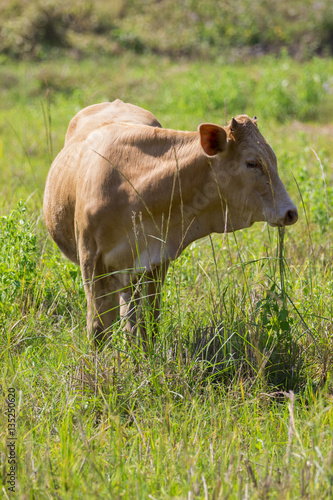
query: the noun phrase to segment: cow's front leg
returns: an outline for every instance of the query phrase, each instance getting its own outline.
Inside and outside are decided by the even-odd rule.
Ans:
[[[141,337],[145,351],[148,347],[149,340],[147,330],[151,330],[153,343],[154,343],[158,325],[158,321],[160,313],[161,295],[162,288],[168,268],[168,263],[164,263],[151,271],[142,274],[135,282],[130,285],[126,291],[121,292],[121,296],[120,300],[121,306],[121,315],[126,318],[126,328],[131,338],[135,338],[139,329]]]

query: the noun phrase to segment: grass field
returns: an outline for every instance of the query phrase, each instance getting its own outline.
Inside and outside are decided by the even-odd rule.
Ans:
[[[0,488],[4,498],[34,499],[53,498],[195,499],[331,498],[333,494],[333,391],[332,376],[333,344],[332,214],[333,150],[333,60],[327,57],[298,62],[286,53],[239,61],[169,59],[145,50],[141,55],[129,50],[118,55],[78,58],[65,52],[33,60],[0,59],[0,353],[2,404],[0,419]],[[164,287],[162,312],[156,348],[144,356],[139,348],[124,343],[120,327],[115,330],[111,348],[96,354],[85,333],[86,304],[79,269],[64,259],[47,235],[41,212],[44,183],[51,161],[62,146],[69,119],[83,106],[117,98],[151,109],[165,127],[193,130],[203,121],[222,123],[240,112],[258,116],[258,125],[278,156],[281,177],[299,210],[299,221],[283,234],[262,223],[234,234],[218,235],[193,243],[171,267]],[[16,408],[15,495],[8,489],[9,455],[8,407]]]

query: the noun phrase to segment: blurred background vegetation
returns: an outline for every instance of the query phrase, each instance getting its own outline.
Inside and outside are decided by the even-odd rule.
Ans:
[[[283,49],[298,59],[306,59],[315,55],[331,55],[333,51],[333,2],[329,0],[316,1],[310,0],[222,0],[206,0],[202,2],[195,0],[108,0],[89,1],[85,0],[36,0],[0,0],[1,23],[0,30],[0,53],[11,57],[43,59],[52,53],[69,52],[78,57],[93,53],[116,54],[129,50],[139,53],[151,53],[175,57],[204,58],[222,57],[228,61],[258,54],[278,53]]]

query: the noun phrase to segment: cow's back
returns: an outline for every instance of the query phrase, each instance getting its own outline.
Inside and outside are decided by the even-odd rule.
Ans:
[[[90,106],[80,111],[70,122],[66,135],[64,147],[53,161],[47,178],[44,195],[44,217],[46,225],[50,234],[63,253],[72,261],[78,263],[78,254],[76,245],[75,224],[76,196],[78,185],[82,179],[82,155],[87,149],[87,144],[94,140],[92,133],[110,125],[118,123],[127,123],[157,127],[162,126],[153,114],[137,106],[117,100],[111,103],[107,102]],[[90,149],[94,144],[89,144]]]
[[[156,127],[162,127],[160,123],[152,113],[137,106],[122,101],[118,99],[112,102],[106,102],[89,106],[83,109],[73,118],[69,124],[65,140],[65,145],[72,140],[81,140],[87,137],[93,131],[102,126],[121,122],[126,123],[146,125]]]

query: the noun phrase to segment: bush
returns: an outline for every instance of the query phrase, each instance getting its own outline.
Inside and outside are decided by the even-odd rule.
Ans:
[[[0,257],[0,321],[17,307],[16,301],[19,297],[23,303],[27,292],[34,285],[36,276],[37,264],[37,240],[33,224],[27,217],[27,209],[25,203],[19,202],[16,208],[7,216],[0,217],[0,246],[1,250]]]
[[[0,30],[0,51],[16,57],[41,57],[51,48],[74,49],[79,53],[95,52],[101,49],[107,53],[129,50],[136,52],[145,51],[174,56],[197,58],[222,56],[226,58],[239,58],[247,54],[259,54],[279,51],[285,46],[290,53],[299,57],[309,57],[315,54],[327,55],[333,52],[333,6],[329,0],[314,4],[311,0],[290,2],[275,0],[271,2],[264,0],[222,2],[185,0],[184,2],[147,0],[125,0],[88,2],[84,0],[74,0],[70,2],[51,0],[32,2],[25,0],[0,0],[2,19]]]

